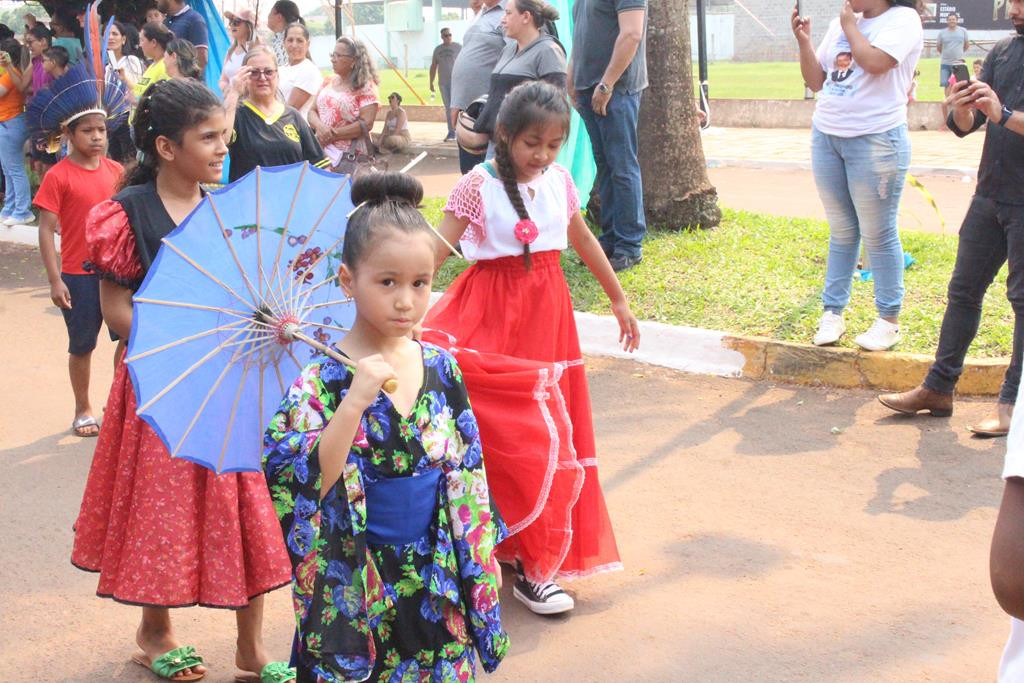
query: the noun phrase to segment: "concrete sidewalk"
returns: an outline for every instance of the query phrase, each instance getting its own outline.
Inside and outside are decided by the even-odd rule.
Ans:
[[[810,168],[810,131],[797,129],[731,128],[711,127],[702,134],[705,156],[710,166],[761,166],[793,169]],[[912,131],[910,135],[913,152],[913,166],[920,175],[948,174],[972,176],[976,173],[984,140],[984,134],[975,134],[960,140],[950,132],[924,131]],[[410,122],[410,130],[414,144],[427,150],[448,150],[458,153],[454,143],[443,141],[447,131],[445,124],[440,122]]]

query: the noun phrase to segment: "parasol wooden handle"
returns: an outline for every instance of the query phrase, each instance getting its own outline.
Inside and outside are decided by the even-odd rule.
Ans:
[[[336,360],[345,364],[354,369],[357,364],[351,359],[328,346],[298,331],[297,327],[293,325],[286,325],[284,330],[286,335],[309,345]],[[382,388],[386,392],[392,394],[398,389],[398,381],[393,378],[385,381]]]

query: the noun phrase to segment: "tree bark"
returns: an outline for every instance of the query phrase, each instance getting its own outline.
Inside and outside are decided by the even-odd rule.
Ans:
[[[649,86],[643,95],[638,124],[639,157],[644,183],[644,206],[649,227],[677,230],[714,228],[722,221],[717,192],[709,181],[696,112],[692,75],[689,0],[656,0],[648,4],[647,59]]]

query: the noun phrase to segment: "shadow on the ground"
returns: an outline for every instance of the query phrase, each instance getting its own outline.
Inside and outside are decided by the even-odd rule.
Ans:
[[[787,398],[769,403],[759,402],[776,387],[767,382],[747,382],[742,393],[721,407],[707,410],[705,403],[696,403],[692,406],[698,417],[695,422],[674,433],[657,432],[649,436],[656,444],[644,437],[637,443],[639,454],[633,464],[603,479],[603,489],[610,492],[643,475],[647,467],[677,455],[684,450],[706,444],[724,432],[734,432],[742,438],[735,448],[737,454],[751,456],[794,456],[826,450],[834,446],[836,436],[855,423],[857,409],[865,402],[862,396],[846,393],[825,400],[822,390],[798,387],[787,388],[789,392]],[[635,430],[642,416],[634,409],[625,408],[620,411],[599,415],[602,430]],[[802,428],[801,422],[806,422],[813,404],[827,403],[827,419],[819,420],[814,429]],[[659,389],[665,386],[655,380],[650,388],[638,390],[652,392],[650,399],[641,402],[648,415],[657,413]]]
[[[865,507],[866,512],[873,515],[894,514],[930,521],[946,521],[958,519],[973,509],[997,507],[1002,484],[999,474],[1004,452],[1003,441],[972,440],[974,445],[991,447],[980,450],[961,443],[948,420],[928,417],[887,416],[878,420],[876,424],[899,424],[916,429],[919,433],[916,452],[919,467],[894,467],[880,472],[876,478],[877,488],[875,496]],[[906,495],[897,493],[902,488]]]
[[[679,575],[689,575],[731,579],[744,578],[767,573],[785,563],[791,556],[789,552],[778,546],[740,537],[718,534],[706,534],[670,542],[664,548],[664,552],[679,563]]]

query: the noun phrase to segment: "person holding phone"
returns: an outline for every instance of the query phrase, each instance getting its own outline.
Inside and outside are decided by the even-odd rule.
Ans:
[[[957,80],[946,103],[950,110],[946,126],[960,138],[985,127],[985,137],[976,191],[960,229],[956,262],[948,288],[948,300],[934,361],[923,383],[912,391],[879,396],[881,402],[894,411],[910,415],[925,411],[936,417],[952,414],[954,389],[962,373],[965,356],[980,326],[983,297],[1003,264],[1008,262],[1007,295],[1015,314],[1012,354],[993,414],[967,429],[980,436],[997,437],[1008,434],[1021,376],[1024,333],[1024,112],[1015,110],[1024,109],[1024,0],[1009,0],[1009,14],[1018,35],[998,42],[988,54],[978,80]],[[1020,667],[1024,672],[1024,654]]]
[[[907,96],[923,45],[923,31],[916,0],[846,0],[839,17],[833,20],[816,50],[811,42],[811,20],[792,11],[792,28],[800,50],[801,71],[807,86],[818,94],[813,120],[812,143],[812,168],[831,231],[823,297],[824,310],[812,343],[823,346],[838,342],[846,330],[842,315],[850,299],[853,275],[863,239],[872,264],[877,318],[869,329],[855,338],[856,344],[867,351],[889,350],[901,337],[898,319],[904,296],[903,276],[904,258],[897,225],[899,204],[911,155],[907,124]]]

